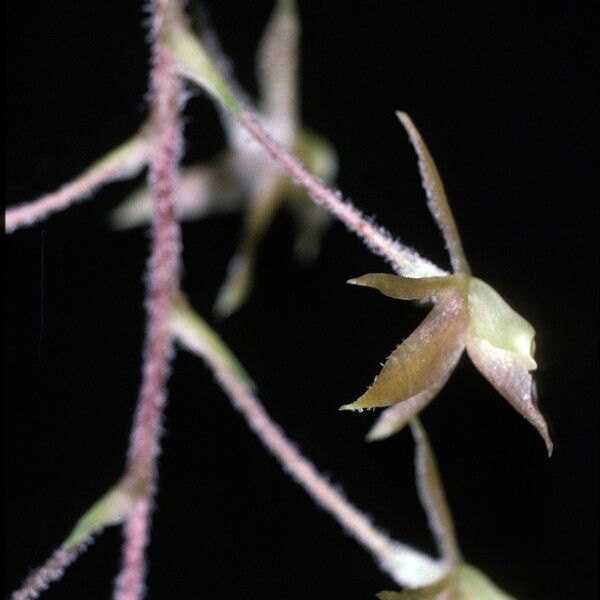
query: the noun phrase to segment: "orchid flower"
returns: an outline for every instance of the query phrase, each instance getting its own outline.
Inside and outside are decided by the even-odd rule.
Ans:
[[[489,284],[472,276],[439,173],[424,141],[408,116],[400,111],[397,115],[405,128],[418,156],[422,183],[428,199],[428,206],[442,233],[450,256],[453,273],[445,276],[414,278],[382,273],[365,275],[347,282],[356,285],[374,288],[389,297],[406,300],[427,300],[433,302],[433,309],[412,334],[391,353],[374,382],[362,396],[353,403],[342,406],[341,410],[361,410],[366,408],[387,407],[368,434],[368,440],[382,439],[400,430],[433,400],[450,376],[465,348],[475,366],[503,397],[536,428],[544,440],[550,456],[553,448],[546,423],[536,404],[535,386],[531,374],[536,368],[534,329],[525,319],[515,312]]]
[[[243,208],[245,213],[242,235],[236,252],[230,262],[226,279],[218,295],[215,307],[219,316],[227,316],[239,309],[251,292],[258,247],[277,210],[285,200],[297,224],[298,231],[295,243],[295,255],[304,262],[314,259],[319,252],[320,238],[331,219],[324,211],[313,204],[305,193],[280,172],[256,142],[252,142],[238,122],[222,109],[220,113],[230,148],[212,163],[194,166],[183,170],[177,201],[179,218],[183,220],[199,219],[211,214],[231,212]],[[298,50],[300,26],[295,3],[289,0],[280,0],[266,28],[257,53],[257,75],[260,93],[257,112],[274,136],[303,160],[310,169],[325,181],[331,182],[337,170],[337,160],[334,150],[326,140],[301,126],[299,111]],[[148,188],[142,188],[131,195],[111,216],[115,228],[122,229],[143,225],[150,221],[152,204]],[[224,59],[212,56],[211,60],[225,72]],[[246,96],[238,90],[237,95]]]

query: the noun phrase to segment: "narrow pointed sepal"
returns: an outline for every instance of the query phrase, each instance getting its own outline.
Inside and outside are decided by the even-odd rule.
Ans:
[[[267,115],[277,133],[277,138],[284,142],[294,136],[298,121],[298,59],[300,28],[295,2],[280,0],[277,4],[261,40],[257,55],[257,73],[260,86],[261,112]]]
[[[254,254],[246,250],[246,252],[238,252],[230,261],[227,270],[226,278],[219,291],[215,302],[214,309],[215,315],[221,318],[227,318],[241,308],[248,298],[253,287],[254,275]]]
[[[260,243],[281,203],[282,197],[282,180],[274,170],[265,168],[259,175],[253,184],[250,201],[245,217],[242,237],[237,251],[229,264],[226,279],[219,292],[215,305],[215,313],[221,317],[227,317],[240,308],[248,298],[253,288],[255,262]]]
[[[391,406],[383,410],[367,434],[366,440],[370,442],[383,440],[400,431],[405,427],[413,416],[421,412],[435,397],[439,392],[447,380],[447,377],[441,381],[439,385],[432,386],[404,401]],[[456,363],[462,353],[462,346],[457,353]],[[450,372],[454,367],[454,365],[450,367]]]
[[[404,112],[398,111],[396,114],[407,132],[418,157],[418,164],[424,189],[428,200],[428,207],[444,238],[454,272],[470,273],[470,269],[463,250],[459,232],[450,207],[441,177],[428,148],[410,117]]]
[[[457,284],[457,280],[454,276],[442,277],[416,278],[410,278],[392,274],[382,273],[371,273],[347,281],[348,284],[377,289],[384,295],[395,299],[410,300],[418,300],[430,298],[436,296],[442,292],[454,288]]]
[[[367,408],[386,407],[409,399],[446,379],[464,348],[465,335],[468,322],[465,302],[462,294],[451,292],[441,297],[424,321],[405,341],[394,350],[385,363],[381,372],[367,392],[352,404],[342,406],[340,410],[359,410]],[[409,412],[409,418],[418,413],[422,406],[415,405]]]
[[[542,437],[546,445],[549,456],[553,453],[553,446],[546,422],[536,405],[533,380],[524,359],[514,352],[493,346],[486,340],[470,336],[467,341],[467,352],[475,366],[494,387],[511,405],[518,412],[534,426]]]

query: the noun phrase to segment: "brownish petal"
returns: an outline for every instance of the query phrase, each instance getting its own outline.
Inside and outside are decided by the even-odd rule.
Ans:
[[[471,359],[477,368],[495,388],[513,407],[536,428],[546,443],[548,454],[552,454],[553,446],[544,418],[536,406],[533,390],[533,380],[529,372],[524,358],[512,351],[499,348],[480,338],[470,335],[467,340],[467,351]]]
[[[366,408],[384,407],[408,400],[430,387],[439,386],[449,375],[464,347],[465,334],[468,323],[467,313],[464,299],[460,293],[447,293],[442,296],[427,317],[407,339],[392,352],[380,373],[366,393],[353,403],[342,406],[340,410],[358,410]],[[419,409],[418,405],[409,411],[412,417]]]
[[[402,430],[415,415],[428,405],[439,392],[447,380],[445,377],[438,385],[428,388],[412,397],[387,408],[381,412],[378,418],[369,431],[366,437],[367,441],[378,441],[386,438]],[[458,353],[457,360],[462,352],[462,347]]]

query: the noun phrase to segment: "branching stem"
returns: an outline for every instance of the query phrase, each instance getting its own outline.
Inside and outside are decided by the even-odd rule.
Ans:
[[[157,482],[157,460],[160,450],[160,438],[172,347],[168,321],[170,305],[177,289],[180,253],[180,230],[176,217],[175,200],[182,143],[180,108],[182,95],[174,60],[163,39],[170,0],[154,0],[151,5],[153,15],[152,32],[153,38],[151,79],[153,136],[150,176],[154,209],[146,307],[148,313],[141,389],[130,441],[127,474],[139,490],[140,498],[128,515],[124,528],[124,543],[122,567],[116,584],[115,599],[120,600],[138,600],[144,595],[145,563],[145,549],[148,541],[153,499]]]
[[[29,226],[46,219],[52,214],[66,209],[78,201],[82,201],[92,196],[101,186],[117,180],[133,177],[146,165],[148,158],[148,148],[143,127],[137,134],[86,169],[80,176],[62,186],[57,190],[44,195],[36,200],[6,209],[5,214],[5,231],[9,234],[18,229]]]

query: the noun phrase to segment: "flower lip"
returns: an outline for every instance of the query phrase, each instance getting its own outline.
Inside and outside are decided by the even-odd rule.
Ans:
[[[535,350],[535,331],[531,324],[511,308],[499,294],[490,286],[479,278],[472,277],[469,282],[468,295],[468,305],[470,320],[469,334],[475,337],[485,340],[494,347],[514,353],[529,371],[537,369],[537,364],[533,357]]]

